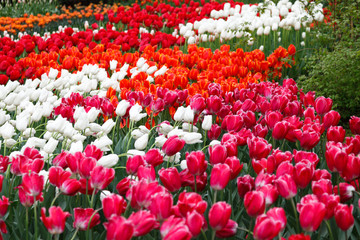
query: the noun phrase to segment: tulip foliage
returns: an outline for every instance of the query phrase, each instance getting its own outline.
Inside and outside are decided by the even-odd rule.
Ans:
[[[239,33],[217,32],[217,28],[208,26],[231,23],[253,19],[248,27],[263,31],[270,31],[270,25],[263,26],[262,14],[269,16],[285,31],[294,26],[310,24],[309,7],[316,12],[316,20],[322,21],[321,6],[297,2],[293,4],[283,0],[276,5],[271,3],[255,5],[185,2],[180,9],[178,0],[171,5],[157,2],[153,6],[147,5],[142,10],[138,4],[93,16],[100,25],[108,22],[102,30],[96,23],[85,31],[68,27],[50,35],[22,35],[17,42],[8,37],[0,38],[0,83],[0,239],[223,239],[341,239],[360,239],[360,185],[360,118],[355,116],[350,119],[348,133],[339,123],[341,115],[332,109],[333,100],[299,89],[294,79],[284,78],[282,70],[293,66],[296,47],[292,44],[286,47],[276,46],[268,56],[260,49],[248,51],[221,43],[218,48],[201,46],[200,35],[215,29],[209,36],[222,39]],[[179,31],[180,35],[166,33],[164,25]],[[282,79],[281,85],[273,79]],[[239,31],[245,30],[233,25]],[[116,31],[121,26],[124,31]]]

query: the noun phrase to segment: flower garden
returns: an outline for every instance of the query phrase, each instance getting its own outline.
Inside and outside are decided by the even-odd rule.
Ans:
[[[335,5],[303,0],[290,0],[249,2],[189,0],[128,2],[67,6],[51,1],[54,12],[45,14],[29,12],[41,0],[16,3],[27,11],[15,17],[0,16],[0,239],[119,239],[123,240],[254,239],[261,240],[360,239],[360,117],[354,116],[345,119],[338,104],[329,97],[317,93],[317,89],[305,91],[297,80],[305,69],[306,59],[322,47],[320,29],[337,27]]]

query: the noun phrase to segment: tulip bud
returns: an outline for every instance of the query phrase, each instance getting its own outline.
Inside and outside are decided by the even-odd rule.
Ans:
[[[217,231],[225,227],[230,218],[231,214],[231,206],[225,202],[217,202],[215,203],[214,203],[209,212],[209,223],[212,228]]]
[[[231,171],[230,167],[226,164],[218,163],[220,164],[215,164],[211,172],[210,179],[210,186],[215,190],[223,190],[226,186],[230,180],[231,172]]]
[[[174,167],[165,169],[163,168],[159,170],[159,175],[160,179],[163,184],[170,192],[174,192],[179,190],[181,187],[181,181],[180,176],[178,170]]]
[[[247,213],[250,217],[255,217],[259,215],[264,213],[265,209],[265,198],[263,193],[259,191],[250,191],[245,194],[244,203],[245,208]]]
[[[204,119],[202,123],[202,129],[206,131],[209,131],[211,129],[212,125],[212,115],[208,115],[204,116]]]

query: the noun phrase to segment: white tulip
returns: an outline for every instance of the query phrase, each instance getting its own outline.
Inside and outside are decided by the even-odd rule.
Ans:
[[[180,166],[182,170],[183,170],[187,169],[187,165],[186,160],[182,160],[180,163]]]
[[[6,122],[0,129],[0,135],[6,140],[12,138],[12,137],[15,133],[15,128],[8,122]]]
[[[145,154],[145,152],[144,151],[140,151],[135,149],[129,149],[127,153],[128,155],[133,156],[138,156],[136,155],[144,156]]]
[[[186,143],[187,144],[193,144],[200,143],[202,142],[201,137],[202,139],[202,135],[199,133],[193,132],[189,132],[191,133],[187,133],[182,137],[183,139]]]
[[[184,122],[182,125],[182,127],[183,131],[190,132],[191,126],[192,128],[192,132],[198,132],[198,129],[195,125]]]
[[[116,154],[108,154],[110,155],[106,155],[102,157],[97,161],[97,165],[99,165],[107,168],[111,168],[117,164],[119,159],[118,155]]]
[[[134,138],[136,140],[143,136],[144,134],[140,129],[136,129],[132,131],[131,134],[132,138]]]
[[[28,128],[24,131],[23,132],[23,137],[26,138],[33,137],[35,135],[36,131],[34,128]]]
[[[89,126],[90,130],[95,133],[97,133],[103,130],[102,129],[102,128],[99,124],[95,123],[90,123]]]
[[[22,118],[18,118],[16,121],[16,129],[20,131],[21,132],[25,131],[29,122],[29,119],[25,117],[20,117]]]
[[[162,122],[164,123],[161,123],[157,129],[157,131],[161,134],[167,135],[170,131],[174,129],[173,126],[172,126],[169,124]]]
[[[212,140],[209,145],[212,146],[216,145],[221,144],[221,142],[217,140]]]
[[[148,141],[149,135],[147,134],[145,134],[139,138],[135,141],[134,146],[137,150],[144,150],[146,147],[148,143]]]
[[[122,117],[126,114],[128,107],[129,109],[130,104],[131,103],[126,100],[122,100],[118,103],[115,113],[116,111],[117,116]]]
[[[129,113],[131,122],[132,121],[133,121],[137,122],[141,120],[143,118],[147,116],[147,114],[145,113],[140,113],[142,110],[142,106],[137,103],[135,105],[131,107]]]
[[[191,122],[191,124],[194,120],[194,112],[189,105],[188,107],[186,107],[183,117],[185,122]]]
[[[167,139],[164,135],[162,135],[155,138],[155,146],[161,148],[163,146]]]
[[[99,114],[100,114],[100,110],[99,110],[94,107],[92,107],[87,113],[87,117],[89,121],[89,122],[93,122],[97,119]]]
[[[108,151],[108,146],[111,146],[113,142],[111,141],[113,140],[109,139],[107,135],[105,135],[100,138],[95,140],[92,144],[93,144],[103,151]]]
[[[43,149],[43,151],[49,154],[53,153],[55,150],[58,144],[58,140],[54,139],[55,138],[50,138],[44,146]]]
[[[70,148],[69,153],[82,152],[83,150],[83,143],[80,141],[76,142],[71,143],[71,147]]]
[[[106,134],[107,134],[112,130],[115,125],[115,123],[112,119],[108,119],[101,127],[103,132]]]
[[[177,121],[182,121],[184,117],[184,114],[186,109],[182,106],[178,107],[178,108],[174,115],[174,120]]]
[[[211,129],[212,123],[212,115],[207,115],[203,117],[205,118],[204,119],[202,123],[202,129],[208,131]]]
[[[4,142],[6,147],[10,148],[14,146],[14,145],[18,142],[13,139],[5,139]]]
[[[100,194],[100,198],[101,202],[103,201],[105,197],[110,196],[114,193],[109,192],[111,191],[106,190],[102,190]]]
[[[110,70],[113,71],[116,69],[118,62],[117,60],[111,60],[110,63]]]

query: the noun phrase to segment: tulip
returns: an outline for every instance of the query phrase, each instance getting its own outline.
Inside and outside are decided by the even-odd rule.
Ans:
[[[280,222],[281,224],[281,231],[284,230],[287,222],[287,220],[285,212],[283,208],[275,207],[276,208],[272,208],[265,214],[270,217],[276,221]]]
[[[171,136],[171,137],[167,139],[162,148],[162,151],[168,156],[172,156],[176,154],[178,152],[184,147],[185,143],[185,141],[181,139],[177,136]]]
[[[338,142],[342,142],[344,141],[346,132],[345,131],[341,126],[331,126],[333,127],[329,127],[327,131],[327,140],[330,141]]]
[[[7,211],[10,204],[9,199],[7,197],[3,196],[2,196],[0,200],[0,218],[3,218],[5,215]]]
[[[273,204],[277,199],[279,194],[277,189],[274,185],[270,184],[267,184],[265,185],[258,188],[257,187],[257,191],[259,191],[263,193],[265,198],[265,203],[266,207],[267,207]]]
[[[277,179],[275,182],[275,183],[280,195],[286,199],[289,199],[293,197],[297,194],[297,189],[296,184],[292,177],[288,174],[286,174],[277,178]]]
[[[312,164],[309,160],[304,159],[297,163],[296,164],[294,168],[294,175],[293,175],[296,185],[302,189],[306,188],[306,187],[311,181],[313,177],[314,173],[314,168]]]
[[[274,126],[272,133],[272,137],[277,140],[281,140],[285,138],[289,129],[289,123],[285,121],[280,121],[282,122],[277,122]]]
[[[74,220],[73,227],[80,230],[85,231],[89,228],[90,229],[100,223],[100,216],[94,209],[90,208],[82,209],[84,208],[75,208],[74,211]],[[90,220],[91,218],[91,222]]]
[[[144,158],[146,162],[154,167],[155,167],[163,163],[163,157],[159,149],[155,148],[156,149],[151,149],[147,151],[144,157]]]
[[[350,128],[351,132],[355,135],[360,135],[360,117],[352,116],[349,121]]]
[[[186,144],[191,144],[202,143],[202,139],[201,141],[202,135],[199,133],[195,132],[192,132],[188,133],[184,133],[186,134],[182,137]]]
[[[97,162],[97,165],[104,166],[102,167],[110,168],[114,166],[118,163],[119,159],[118,155],[116,154],[110,154],[105,156],[104,156],[100,158]]]
[[[231,214],[231,206],[225,202],[218,202],[214,203],[209,212],[209,223],[212,228],[216,231],[221,229],[225,227],[230,218]]]
[[[123,100],[119,102],[115,111],[117,116],[122,117],[126,114],[127,111],[130,106],[130,102],[127,101],[127,100]]]
[[[92,188],[100,190],[105,189],[111,182],[114,179],[115,175],[115,170],[111,168],[105,168],[102,166],[97,166],[92,170],[91,174],[90,183],[91,188]]]
[[[288,240],[311,240],[310,236],[308,235],[304,235],[304,233],[300,233],[302,234],[296,234],[289,236]]]
[[[4,156],[0,155],[0,173],[5,173],[8,167],[9,163],[9,158],[8,156]]]
[[[134,228],[132,223],[128,220],[121,216],[115,216],[111,218],[110,217],[109,222],[104,223],[104,226],[107,231],[106,239],[109,240],[115,240],[119,239],[126,240],[130,240],[132,237],[134,232]]]
[[[252,139],[248,139],[247,142],[249,149],[249,151],[250,159],[254,159],[253,158],[257,160],[262,158],[266,158],[272,149],[272,145],[268,143],[265,139],[257,137],[253,137]]]
[[[304,205],[299,212],[300,212],[299,217],[301,226],[305,231],[310,232],[316,231],[319,227],[324,218],[326,213],[326,209],[324,204],[320,202],[316,201],[314,201]]]
[[[126,163],[126,171],[127,173],[132,175],[136,175],[140,166],[145,165],[145,161],[143,156],[137,155],[133,157],[129,157]]]
[[[143,150],[147,147],[149,135],[148,134],[144,134],[144,135],[137,139],[134,144],[135,149],[139,150]]]
[[[269,128],[269,129],[273,129],[276,123],[280,122],[282,119],[282,114],[280,112],[276,111],[268,111],[270,112],[266,113],[265,118],[266,123]]]
[[[181,187],[181,181],[179,173],[177,169],[178,168],[173,167],[171,168],[163,169],[165,168],[160,169],[158,173],[161,181],[165,187],[166,188],[171,192],[173,192],[178,191]]]
[[[245,194],[244,200],[244,204],[247,214],[251,217],[255,217],[259,215],[264,213],[265,209],[265,198],[263,193],[259,191],[250,191]]]
[[[142,110],[142,106],[137,103],[135,105],[130,108],[129,112],[130,120],[136,122],[140,121],[143,118],[147,116],[147,114],[145,113],[140,113]]]
[[[319,198],[320,202],[324,203],[326,208],[326,213],[324,219],[326,220],[331,219],[334,215],[334,210],[336,206],[340,203],[340,197],[338,196],[337,195],[324,193]]]
[[[120,181],[119,182],[116,186],[116,190],[118,191],[120,195],[125,196],[130,187],[130,183],[131,181],[129,177],[125,177],[127,178],[124,178]]]
[[[154,215],[148,211],[144,210],[140,210],[140,211],[132,213],[128,219],[128,221],[129,221],[133,224],[134,228],[133,236],[137,237],[139,236],[143,236],[147,234],[158,225],[158,224]]]
[[[70,216],[70,212],[63,212],[63,210],[59,207],[54,206],[50,207],[49,212],[50,213],[49,217],[46,217],[46,208],[41,208],[41,216],[40,218],[49,232],[51,235],[60,234],[64,231],[65,227],[66,218]]]
[[[96,164],[97,163],[95,158],[89,157],[83,157],[85,158],[81,159],[79,166],[79,172],[81,177],[87,179],[89,179],[91,175],[90,175],[94,168],[95,168]]]
[[[148,166],[140,165],[142,166],[139,166],[137,174],[139,180],[144,179],[148,180],[149,181],[155,181],[156,178],[155,169],[152,165]]]
[[[210,158],[209,160],[212,165],[214,165],[218,163],[224,163],[227,156],[227,151],[226,147],[220,144],[214,146],[210,146],[208,150]]]
[[[276,176],[279,177],[283,175],[288,174],[293,177],[294,175],[294,167],[290,162],[286,161],[285,161],[281,163],[278,167],[276,171]]]
[[[322,116],[326,113],[330,111],[332,107],[332,100],[330,98],[326,98],[322,96],[320,97],[318,97],[315,101],[315,106],[314,106],[317,113],[321,116]]]
[[[229,220],[224,228],[220,229],[221,230],[216,231],[216,237],[221,238],[229,238],[235,235],[237,231],[238,225],[236,222],[230,219]]]
[[[341,229],[341,230],[346,231],[351,227],[354,225],[354,218],[352,213],[353,211],[353,205],[348,206],[348,205],[343,204],[338,204],[335,208],[334,210],[334,214],[337,226]]]
[[[255,183],[253,178],[249,175],[245,175],[237,178],[237,187],[240,198],[244,198],[245,194],[250,191],[252,191],[255,187]]]
[[[341,202],[345,202],[349,200],[353,197],[355,191],[356,191],[354,187],[350,184],[343,182],[341,183],[339,183],[339,185],[334,186],[334,193],[338,194],[340,196],[340,200]],[[338,187],[340,187],[340,191],[338,191]]]
[[[227,157],[225,161],[225,165],[226,164],[230,167],[231,173],[230,179],[232,180],[236,178],[239,174],[241,171],[243,167],[243,164],[240,164],[240,160],[235,156],[231,156],[233,157]]]
[[[258,240],[262,240],[271,239],[275,238],[279,233],[281,230],[281,222],[277,221],[271,217],[270,217],[265,214],[261,214],[256,218],[254,230],[254,238]]]
[[[204,116],[204,119],[202,123],[202,129],[206,131],[209,131],[211,129],[212,125],[212,115],[208,115]]]
[[[345,151],[345,150],[338,147],[334,145],[327,144],[327,148],[325,154],[326,161],[328,166],[329,170],[333,172],[341,172],[345,169],[347,165],[348,155]]]
[[[337,126],[340,120],[340,114],[337,112],[333,110],[332,110],[330,111],[324,115],[323,120],[324,128],[327,129],[332,126]]]
[[[187,213],[186,220],[186,224],[188,227],[193,237],[195,237],[199,235],[202,229],[206,222],[204,216],[200,214],[196,211],[192,211],[191,213],[189,212]]]
[[[186,157],[186,162],[187,168],[191,174],[195,175],[200,175],[207,170],[207,161],[205,161],[205,154],[201,151],[195,151],[188,154],[187,152]]]
[[[21,185],[18,187],[21,188],[26,192],[24,193],[28,194],[29,196],[36,197],[40,195],[41,195],[44,185],[44,177],[39,175],[35,173],[29,173],[31,174],[26,174],[23,176]]]
[[[184,219],[178,218],[174,216],[172,216],[166,220],[165,221],[161,226],[160,229],[160,233],[162,237],[163,240],[179,239],[186,240],[190,240],[192,236],[189,229],[186,225]]]
[[[230,167],[226,164],[218,163],[219,164],[215,164],[211,172],[210,179],[210,186],[215,190],[223,190],[226,186],[230,180],[231,175],[231,171]]]
[[[318,197],[319,197],[325,193],[330,194],[332,194],[333,190],[333,187],[330,179],[321,179],[317,181],[312,181],[312,192]]]
[[[211,128],[210,129],[207,133],[209,139],[212,140],[217,140],[219,137],[221,133],[221,128],[216,124],[212,124]]]
[[[207,202],[203,200],[202,199],[201,195],[198,194],[194,192],[183,192],[181,193],[180,193],[177,205],[182,216],[186,217],[186,216],[188,212],[192,212],[194,210],[201,214],[203,214],[205,211],[207,207]]]
[[[143,207],[143,208],[147,208],[151,204],[152,198],[153,195],[159,192],[165,192],[166,190],[165,188],[160,185],[156,182],[149,182],[145,179],[143,179],[138,182],[132,184],[131,188],[127,191],[126,196],[126,197],[130,202],[132,208],[139,209]]]
[[[167,219],[171,214],[171,210],[173,206],[173,200],[172,195],[166,192],[159,192],[161,193],[157,193],[152,197],[152,201],[148,209],[149,209],[152,214],[154,214],[157,219],[161,221],[162,220]]]
[[[119,195],[115,194],[109,194],[111,195],[107,195],[102,201],[102,205],[105,218],[109,220],[112,216],[121,216],[122,213],[124,213],[126,208],[127,204],[123,197]]]

